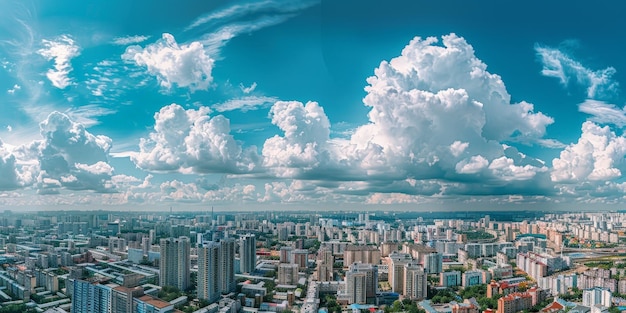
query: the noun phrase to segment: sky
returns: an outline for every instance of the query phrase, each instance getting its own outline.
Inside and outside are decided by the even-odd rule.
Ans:
[[[562,1],[440,1],[406,0],[372,1],[266,0],[250,1],[140,0],[134,1],[0,0],[0,208],[16,210],[211,210],[431,210],[623,210],[626,190],[625,80],[626,69],[623,6],[612,2]]]

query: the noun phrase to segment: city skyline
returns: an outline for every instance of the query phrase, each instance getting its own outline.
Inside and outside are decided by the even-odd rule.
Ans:
[[[67,311],[136,313],[245,312],[256,311],[314,313],[320,310],[337,313],[362,305],[372,312],[446,313],[460,313],[536,311],[578,307],[579,312],[619,312],[626,305],[625,212],[560,212],[502,214],[498,212],[468,216],[449,212],[443,217],[431,218],[412,212],[397,214],[398,219],[366,213],[348,214],[317,212],[206,215],[84,211],[74,214],[4,214],[0,220],[0,286],[0,311],[62,313]]]
[[[43,210],[182,211],[252,211],[256,209],[319,211],[324,210],[400,211],[563,210],[620,210],[624,201],[626,141],[623,85],[626,63],[621,56],[620,30],[626,26],[612,3],[589,6],[583,2],[518,4],[408,1],[362,2],[358,7],[346,2],[303,0],[181,2],[175,7],[164,1],[87,3],[0,0],[0,106],[4,109],[0,117],[0,207],[18,212]],[[547,12],[562,12],[558,19]]]

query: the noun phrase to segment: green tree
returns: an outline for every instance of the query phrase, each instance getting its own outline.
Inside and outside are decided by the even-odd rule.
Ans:
[[[11,304],[13,305],[4,306],[0,308],[0,313],[37,313],[37,311],[36,310],[32,308],[28,308],[25,304]]]

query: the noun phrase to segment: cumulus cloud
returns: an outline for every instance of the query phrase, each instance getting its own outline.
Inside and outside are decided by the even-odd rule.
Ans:
[[[49,70],[46,74],[47,77],[56,88],[63,89],[72,84],[71,80],[68,76],[72,69],[71,62],[70,64],[71,59],[79,55],[81,51],[72,38],[66,35],[65,35],[53,40],[43,40],[42,43],[44,47],[37,52],[48,60],[54,60],[54,68]]]
[[[100,135],[96,136],[88,132],[82,124],[74,122],[64,113],[54,112],[49,115],[47,119],[40,123],[40,133],[44,140],[36,141],[19,149],[24,159],[37,159],[39,174],[37,178],[37,186],[41,193],[48,193],[45,189],[63,187],[78,190],[92,190],[100,192],[108,192],[112,190],[110,179],[113,173],[113,169],[108,163],[108,156],[112,142],[110,138]]]
[[[164,33],[161,39],[152,44],[148,45],[144,48],[136,45],[127,47],[125,53],[121,56],[125,61],[134,62],[137,66],[146,67],[149,74],[156,76],[161,86],[167,89],[172,88],[174,84],[181,88],[188,87],[191,91],[202,90],[207,90],[213,79],[212,72],[214,61],[205,51],[203,45],[199,42],[193,42],[179,45],[171,34]]]
[[[566,183],[579,182],[587,180],[594,181],[600,181],[617,179],[622,176],[623,159],[626,154],[626,137],[616,135],[608,126],[602,127],[592,122],[588,121],[582,124],[582,133],[577,143],[570,144],[561,152],[559,158],[555,158],[552,162],[553,166],[551,177],[553,181]]]
[[[133,35],[135,36],[118,37],[114,38],[112,42],[113,44],[118,45],[127,45],[140,43],[145,41],[149,39],[150,37],[151,36],[137,35]]]
[[[268,138],[263,147],[264,165],[279,177],[324,181],[352,181],[365,183],[345,190],[358,193],[376,192],[418,194],[434,194],[451,190],[438,183],[425,183],[434,180],[443,180],[463,185],[455,190],[469,191],[476,185],[489,185],[484,192],[498,188],[500,193],[516,191],[536,193],[536,180],[545,179],[547,168],[543,162],[524,156],[501,143],[505,141],[540,142],[553,119],[535,110],[532,104],[525,102],[513,103],[500,77],[487,71],[486,65],[475,56],[473,49],[464,39],[452,34],[443,37],[442,44],[435,38],[415,38],[403,50],[401,55],[389,61],[383,61],[368,80],[364,104],[370,108],[368,124],[357,127],[349,139],[330,138],[329,121],[323,110],[317,103],[278,102],[269,110],[272,121],[284,134]],[[413,186],[407,183],[406,178],[421,182]]]
[[[203,195],[200,191],[196,184],[192,183],[184,183],[177,180],[162,183],[160,186],[161,193],[163,197],[163,200],[171,200],[185,202],[197,202],[201,201]]]
[[[270,106],[274,102],[278,101],[278,98],[274,97],[253,96],[249,96],[236,99],[231,99],[225,102],[213,105],[211,108],[218,112],[222,112],[238,110],[244,112],[252,111],[261,108]]]
[[[174,171],[204,173],[248,173],[256,170],[260,162],[254,147],[244,150],[238,142],[230,134],[230,121],[221,115],[213,117],[208,116],[210,109],[202,107],[197,110],[192,109],[186,110],[178,104],[172,104],[163,108],[154,115],[155,125],[148,138],[142,138],[140,142],[140,151],[130,157],[137,166],[143,169],[153,171]]]
[[[456,166],[456,172],[462,174],[474,174],[478,173],[484,169],[489,165],[489,161],[481,155],[477,155],[471,157],[468,159],[461,160]]]
[[[454,141],[450,146],[450,150],[452,154],[456,157],[460,156],[469,146],[469,143],[467,142],[461,142],[457,140],[458,141]]]
[[[0,139],[0,190],[10,190],[19,188],[22,184],[20,176],[18,172],[15,155],[6,147],[4,143]]]
[[[592,70],[586,67],[561,50],[544,46],[537,44],[535,50],[542,64],[543,68],[541,73],[545,76],[557,78],[565,86],[569,86],[572,80],[586,88],[587,98],[606,98],[616,93],[620,85],[612,78],[616,71],[612,66],[601,70]]]
[[[328,145],[330,132],[330,123],[322,107],[317,102],[309,102],[305,104],[295,101],[288,102],[284,101],[277,101],[270,110],[270,115],[273,123],[284,132],[284,136],[275,136],[266,140],[262,150],[264,165],[269,168],[273,168],[278,176],[292,177],[315,168],[328,161],[331,156],[326,149]]]
[[[375,76],[368,78],[367,94],[363,103],[371,109],[368,115],[371,123],[357,128],[350,141],[357,154],[364,155],[361,164],[370,171],[383,172],[396,172],[401,176],[424,178],[450,177],[454,174],[477,174],[488,168],[489,164],[504,155],[502,140],[533,142],[541,139],[553,119],[539,112],[534,112],[534,106],[528,102],[511,103],[511,99],[500,76],[488,72],[486,65],[474,55],[473,48],[462,38],[453,34],[443,37],[441,46],[437,38],[414,38],[403,50],[401,55],[389,61],[383,61],[375,71]]]

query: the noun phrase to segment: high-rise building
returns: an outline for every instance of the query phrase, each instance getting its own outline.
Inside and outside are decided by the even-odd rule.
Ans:
[[[220,296],[219,279],[219,251],[220,245],[216,242],[204,242],[198,248],[198,266],[197,289],[198,299],[205,299],[211,301],[215,301]]]
[[[365,273],[366,277],[366,298],[375,298],[378,290],[378,266],[372,264],[354,263],[349,267],[349,271],[352,272]]]
[[[444,287],[448,287],[459,286],[462,284],[461,279],[461,272],[459,271],[450,271],[448,272],[444,272],[440,273],[440,286]]]
[[[240,269],[241,273],[252,273],[256,266],[256,240],[255,235],[249,234],[242,237],[240,241],[239,251],[240,261]]]
[[[298,276],[298,264],[282,263],[278,264],[278,283],[286,285],[293,285],[297,284]]]
[[[284,246],[280,248],[280,263],[291,263],[292,258],[291,253],[293,249],[292,247],[288,246]]]
[[[77,279],[72,282],[72,307],[71,311],[74,313],[108,313],[110,312],[112,297],[112,286],[78,279]]]
[[[183,236],[178,238],[165,238],[160,240],[160,259],[159,263],[160,267],[159,284],[161,286],[173,286],[182,291],[189,287],[190,275],[190,241],[188,237]]]
[[[333,273],[334,257],[331,250],[323,247],[318,250],[317,267],[317,277],[318,281],[331,281],[332,279]]]
[[[584,289],[583,292],[583,305],[585,306],[592,307],[598,304],[608,308],[612,305],[612,295],[611,291],[607,288],[595,287],[596,288]]]
[[[228,238],[217,241],[205,242],[198,247],[198,282],[197,289],[199,298],[214,301],[218,299],[220,294],[231,292],[235,286],[234,269],[235,247],[235,240]]]
[[[379,264],[381,257],[381,252],[376,246],[368,245],[347,245],[344,251],[344,264],[347,266],[354,263],[360,263]]]
[[[235,256],[235,240],[231,238],[226,238],[219,241],[220,245],[220,263],[218,269],[221,275],[220,284],[220,289],[222,293],[232,292],[236,287],[234,262]]]
[[[397,253],[393,252],[389,257],[390,260],[388,278],[390,284],[392,288],[392,291],[400,294],[404,294],[404,284],[405,276],[404,274],[405,270],[405,266],[412,261],[411,255],[404,253]]]
[[[434,253],[430,253],[425,255],[423,259],[423,262],[425,270],[430,274],[437,274],[442,272],[443,255],[440,253],[436,252]]]
[[[466,272],[462,274],[462,286],[465,288],[477,285],[483,284],[483,273],[480,271],[466,271]]]
[[[498,300],[497,313],[513,313],[525,310],[530,308],[533,306],[532,301],[532,296],[528,293],[522,293],[516,292],[504,296]]]
[[[346,273],[345,277],[346,291],[348,302],[348,304],[366,304],[367,276],[365,272],[359,272],[356,268],[352,268]]]
[[[425,299],[427,296],[427,291],[428,287],[427,282],[427,274],[422,266],[414,262],[410,262],[404,266],[404,278],[403,295],[410,299]]]
[[[190,237],[190,227],[186,225],[174,225],[170,226],[170,237],[176,238],[183,237]]]
[[[291,251],[291,263],[296,264],[298,265],[299,269],[299,270],[303,271],[304,270],[308,267],[308,253],[309,253],[307,249],[295,249]]]

